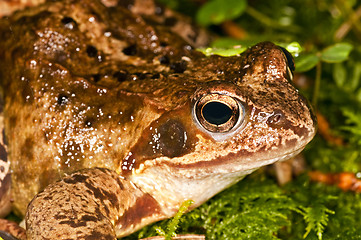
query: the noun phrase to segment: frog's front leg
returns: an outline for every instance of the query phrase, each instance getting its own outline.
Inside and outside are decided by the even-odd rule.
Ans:
[[[133,184],[121,177],[113,171],[105,169],[95,168],[76,172],[49,186],[35,197],[29,205],[26,217],[27,239],[115,239],[119,237],[127,235],[152,222],[165,218],[160,206],[149,194],[144,193]]]
[[[0,240],[26,240],[26,236],[25,229],[24,229],[21,227],[15,222],[8,220],[4,219],[0,219]]]

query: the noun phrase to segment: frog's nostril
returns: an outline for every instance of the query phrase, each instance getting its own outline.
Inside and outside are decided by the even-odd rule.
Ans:
[[[268,117],[267,122],[268,124],[273,125],[277,125],[282,124],[284,118],[284,114],[282,112],[278,111],[276,112],[270,116]]]
[[[276,114],[274,115],[267,120],[271,123],[275,123],[279,122],[282,116],[280,114]]]

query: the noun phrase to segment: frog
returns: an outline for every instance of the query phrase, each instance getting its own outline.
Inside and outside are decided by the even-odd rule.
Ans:
[[[205,31],[194,26],[189,19],[155,3],[151,0],[118,1],[78,0],[62,0],[48,2],[16,12],[0,21],[0,50],[1,122],[4,127],[0,150],[1,168],[0,201],[11,201],[12,212],[25,218],[26,239],[114,239],[126,236],[151,223],[174,216],[184,201],[193,200],[190,210],[197,207],[218,193],[239,181],[260,167],[291,158],[301,152],[315,135],[317,123],[310,105],[292,83],[294,64],[291,54],[286,50],[270,42],[261,42],[234,56],[205,55],[196,48],[209,44],[210,39]]]

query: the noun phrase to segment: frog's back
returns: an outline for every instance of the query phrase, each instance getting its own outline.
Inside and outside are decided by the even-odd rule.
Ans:
[[[5,102],[5,122],[7,137],[9,141],[8,151],[11,162],[13,185],[12,189],[14,196],[24,196],[15,202],[15,206],[23,213],[27,204],[34,195],[50,183],[69,173],[85,168],[101,167],[121,171],[120,164],[139,137],[143,129],[158,117],[165,110],[181,104],[187,94],[181,93],[192,89],[191,82],[187,88],[180,82],[175,73],[184,73],[187,63],[185,58],[194,54],[192,45],[163,25],[167,12],[160,12],[158,18],[136,5],[132,6],[138,14],[131,12],[124,6],[115,6],[108,8],[99,2],[83,0],[47,4],[15,14],[7,20],[3,18],[0,31],[2,47],[0,51],[1,84],[4,90]],[[145,1],[155,10],[160,11],[151,1]],[[174,74],[172,78],[164,77],[169,74]]]

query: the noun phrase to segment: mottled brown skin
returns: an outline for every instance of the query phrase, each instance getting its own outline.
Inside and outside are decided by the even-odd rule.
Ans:
[[[30,205],[28,211],[34,215],[28,223],[27,232],[28,239],[38,239],[39,235],[46,239],[65,239],[72,238],[74,232],[68,229],[76,229],[76,239],[114,239],[115,233],[114,224],[121,224],[125,230],[139,218],[144,221],[148,217],[158,218],[162,216],[160,207],[151,196],[142,192],[129,182],[120,178],[114,171],[103,169],[94,168],[77,172],[50,186],[44,191],[37,195]],[[142,211],[137,212],[138,216],[131,215],[132,206],[141,206],[139,202],[144,202]],[[42,208],[38,208],[38,204],[41,204]],[[119,216],[127,216],[120,219]],[[110,223],[110,219],[116,222]],[[56,234],[52,231],[56,228]],[[49,214],[52,218],[48,218]]]
[[[172,19],[168,9],[155,7],[152,1],[136,1],[124,7],[105,0],[106,6],[97,1],[82,0],[78,1],[65,0],[46,4],[17,13],[0,22],[0,76],[5,102],[4,110],[8,157],[11,163],[13,208],[20,216],[26,213],[27,239],[113,239],[127,235],[152,222],[173,216],[183,201],[193,199],[195,207],[259,167],[292,157],[303,149],[315,134],[315,121],[306,101],[290,83],[290,64],[280,48],[268,42],[258,44],[241,55],[227,58],[218,56],[206,57],[193,48],[207,42],[206,38],[198,37],[198,31],[177,35],[179,24]],[[205,129],[195,113],[204,97],[220,99],[234,103],[237,122],[225,131],[216,126],[210,131]]]

